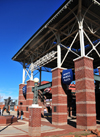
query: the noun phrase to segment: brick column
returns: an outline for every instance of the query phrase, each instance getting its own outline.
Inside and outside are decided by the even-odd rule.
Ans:
[[[34,87],[34,81],[32,80],[28,80],[27,83],[27,88],[26,101],[26,115],[25,113],[26,120],[29,120],[29,106],[31,106],[33,102],[33,97],[34,95],[32,91],[32,87]]]
[[[93,59],[88,57],[81,57],[79,58],[78,58],[74,60],[75,66],[75,73],[76,89],[76,110],[77,124],[77,128],[86,129],[95,129],[96,127],[96,117],[95,100],[95,91],[94,82],[93,65]]]
[[[18,101],[18,108],[20,113],[21,112],[21,109],[23,110],[24,113],[26,111],[26,100],[23,95],[22,88],[25,86],[25,84],[21,84],[19,85],[19,101]],[[25,113],[24,114],[25,114]],[[24,115],[25,116],[25,115]]]
[[[99,73],[100,76],[100,66],[98,67]]]
[[[28,135],[31,137],[41,137],[41,110],[42,106],[41,108],[38,104],[32,104],[32,106],[29,106],[29,124]]]
[[[61,80],[61,75],[62,69],[60,68],[56,68],[52,70],[52,124],[57,125],[66,125],[67,123],[67,96],[64,91],[62,87]]]

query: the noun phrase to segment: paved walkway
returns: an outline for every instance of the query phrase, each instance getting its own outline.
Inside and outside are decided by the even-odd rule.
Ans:
[[[69,119],[68,122],[69,124],[65,126],[56,126],[52,125],[49,121],[50,121],[50,119],[48,116],[48,120],[45,118],[41,118],[41,129],[42,137],[47,136],[55,135],[70,134],[82,134],[84,133],[87,132],[80,129],[75,128],[75,119]],[[13,137],[27,137],[28,131],[28,122],[24,120],[18,120],[18,122],[11,124],[10,124],[6,126],[0,126],[0,137],[10,137],[8,136]],[[16,116],[16,112],[12,112],[10,113]],[[100,125],[98,124],[97,126],[100,131]],[[89,134],[90,132],[91,131],[87,131]]]

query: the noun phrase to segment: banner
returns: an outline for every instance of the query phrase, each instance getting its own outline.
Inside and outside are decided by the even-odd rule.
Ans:
[[[24,97],[26,98],[27,86],[26,84],[22,89]]]
[[[70,85],[70,84],[73,80],[73,74],[72,69],[66,69],[68,70],[63,70],[62,75],[62,80],[63,84]]]

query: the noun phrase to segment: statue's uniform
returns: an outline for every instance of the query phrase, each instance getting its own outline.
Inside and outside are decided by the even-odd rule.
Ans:
[[[10,116],[10,112],[8,111],[9,107],[8,107],[11,101],[11,100],[10,96],[5,102],[5,106],[3,107],[2,114],[2,116],[4,111],[6,108],[6,112],[9,113]]]

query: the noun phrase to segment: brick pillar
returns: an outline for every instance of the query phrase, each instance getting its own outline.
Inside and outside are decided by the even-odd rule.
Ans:
[[[60,68],[56,68],[52,70],[52,124],[57,125],[66,125],[67,123],[67,96],[64,91],[62,87],[61,80],[61,75],[62,69]]]
[[[26,111],[26,100],[23,95],[22,88],[25,86],[25,84],[21,84],[19,85],[19,101],[18,101],[18,108],[20,113],[21,112],[21,109],[23,110],[24,113]],[[25,113],[24,114],[25,114]],[[25,116],[25,115],[24,115]]]
[[[76,110],[77,124],[77,128],[84,129],[95,129],[96,127],[96,117],[95,100],[95,91],[94,82],[93,65],[93,59],[88,57],[81,57],[79,58],[78,58],[74,60],[75,66],[75,73],[76,89]]]
[[[32,104],[32,106],[29,106],[29,124],[28,135],[31,137],[41,137],[41,110],[42,106],[41,108],[38,104]]]
[[[26,115],[25,113],[26,120],[29,120],[29,106],[31,106],[33,102],[33,96],[34,96],[32,91],[32,87],[34,87],[34,81],[32,80],[28,80],[27,83],[27,87],[26,100]]]
[[[99,73],[100,76],[100,66],[98,67]]]

